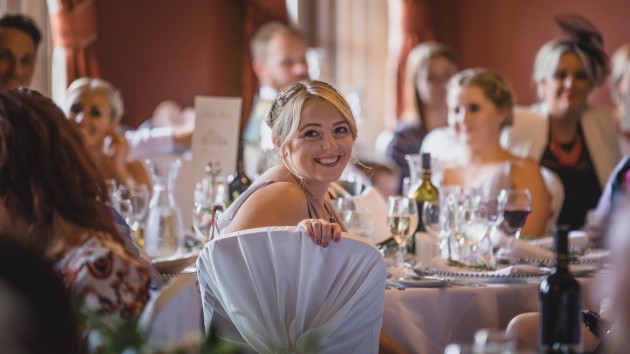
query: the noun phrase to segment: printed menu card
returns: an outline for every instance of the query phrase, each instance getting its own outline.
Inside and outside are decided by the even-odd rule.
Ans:
[[[192,164],[193,170],[202,172],[207,164],[212,162],[212,166],[221,165],[221,173],[225,176],[232,174],[236,169],[236,164],[242,99],[235,97],[221,97],[195,96],[195,103],[196,118],[192,142]]]

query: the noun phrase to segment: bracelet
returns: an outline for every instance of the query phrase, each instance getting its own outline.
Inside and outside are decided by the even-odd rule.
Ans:
[[[587,311],[582,311],[583,322],[587,329],[592,333],[599,339],[606,337],[607,333],[601,326],[601,318],[599,314],[593,311]]]

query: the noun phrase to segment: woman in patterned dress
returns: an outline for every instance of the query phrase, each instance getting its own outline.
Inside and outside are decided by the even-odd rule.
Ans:
[[[150,278],[147,266],[125,249],[124,242],[114,223],[108,205],[108,195],[104,179],[86,150],[80,133],[73,123],[66,119],[62,111],[49,99],[36,92],[21,88],[0,94],[0,231],[22,236],[18,240],[41,254],[49,261],[76,298],[81,314],[98,320],[112,329],[137,318],[149,297],[148,289]]]

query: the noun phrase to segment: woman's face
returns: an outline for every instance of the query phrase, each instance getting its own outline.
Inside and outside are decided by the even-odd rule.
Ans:
[[[416,85],[420,99],[426,107],[437,106],[444,106],[446,103],[446,86],[450,78],[457,73],[457,68],[451,60],[441,56],[437,56],[428,60],[426,64],[418,69],[418,73],[416,76]]]
[[[549,114],[553,116],[563,115],[569,112],[582,110],[587,105],[587,99],[592,87],[586,71],[576,53],[568,52],[561,55],[558,62],[555,73],[550,77],[542,80],[544,100],[549,110]]]
[[[507,118],[507,113],[506,109],[498,109],[496,105],[488,99],[482,89],[476,86],[466,86],[464,87],[458,87],[449,92],[448,101],[449,113],[448,118],[450,126],[454,128],[460,140],[469,146],[473,150],[490,142],[496,142],[498,141],[503,124]]]
[[[70,109],[68,118],[76,123],[83,134],[86,145],[92,148],[102,148],[106,137],[114,132],[116,125],[112,117],[111,107],[105,95],[97,91],[85,90],[72,97],[72,103]]]
[[[326,100],[319,98],[308,98],[302,108],[300,122],[297,132],[288,145],[288,154],[287,158],[297,170],[300,175],[306,179],[307,183],[319,182],[328,183],[338,180],[350,159],[353,150],[354,140],[348,122],[337,108]]]

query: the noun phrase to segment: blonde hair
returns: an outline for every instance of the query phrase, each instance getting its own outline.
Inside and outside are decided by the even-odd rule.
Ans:
[[[572,41],[556,39],[548,42],[540,48],[536,56],[533,73],[533,80],[536,85],[537,93],[539,100],[544,99],[544,91],[542,87],[543,80],[553,77],[557,68],[561,56],[566,53],[572,53],[576,54],[586,73],[591,84],[592,88],[600,84],[604,81],[608,69],[604,66],[597,65],[589,55],[588,53],[581,49]]]
[[[624,101],[621,93],[619,89],[619,85],[623,77],[630,69],[630,43],[625,43],[618,48],[613,54],[611,58],[610,92],[612,97],[618,105],[619,104]]]
[[[315,80],[304,80],[287,86],[279,93],[273,102],[266,118],[266,123],[271,128],[273,141],[282,150],[286,149],[291,140],[298,131],[301,118],[301,113],[306,100],[314,98],[320,98],[330,103],[339,110],[349,126],[352,137],[356,140],[358,133],[357,124],[351,109],[344,97],[332,86],[324,82]],[[298,172],[291,162],[287,160],[285,154],[281,153],[282,159],[287,169],[299,178],[304,179]]]
[[[447,59],[457,66],[457,58],[454,50],[448,45],[437,42],[428,41],[420,44],[413,48],[408,55],[405,70],[405,76],[403,86],[403,108],[402,116],[406,119],[415,119],[420,118],[420,123],[425,124],[422,120],[423,103],[420,99],[420,95],[416,84],[417,80],[417,76],[420,69],[427,65],[430,59],[437,57],[442,57]]]
[[[89,90],[89,91],[100,92],[105,96],[110,106],[113,121],[117,121],[121,119],[124,112],[124,107],[122,97],[119,91],[110,83],[101,79],[83,77],[75,80],[68,88],[66,94],[66,100],[65,111],[66,115],[69,115],[73,102],[72,101],[76,95]]]
[[[505,80],[501,74],[492,70],[483,68],[474,68],[461,71],[452,77],[448,85],[448,90],[450,95],[457,88],[474,86],[480,88],[488,100],[489,100],[499,109],[505,108],[508,112],[506,119],[502,124],[502,127],[510,126],[513,122],[513,117],[514,95],[509,83]]]

